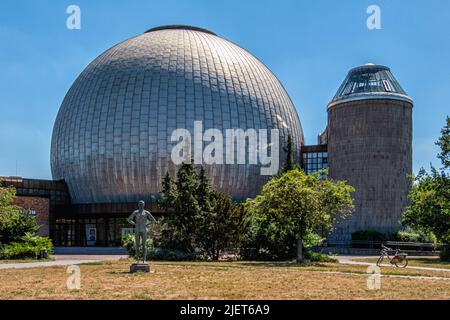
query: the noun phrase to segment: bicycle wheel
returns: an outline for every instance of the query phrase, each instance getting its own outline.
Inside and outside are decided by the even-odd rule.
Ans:
[[[406,268],[406,267],[408,264],[408,260],[406,257],[403,261],[396,263],[395,264],[396,267],[402,268]]]
[[[384,259],[384,255],[381,255],[378,260],[376,264],[378,266],[380,266],[382,263]]]

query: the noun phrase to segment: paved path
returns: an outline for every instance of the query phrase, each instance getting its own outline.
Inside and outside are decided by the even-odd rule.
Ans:
[[[347,256],[342,255],[335,257],[338,259],[339,263],[345,264],[356,265],[366,265],[364,266],[376,265],[376,263],[358,261],[354,261],[353,259],[357,259],[374,258],[374,256]],[[419,266],[407,266],[407,269],[425,270],[432,271],[445,271],[450,272],[450,269],[444,268],[421,267]],[[396,268],[396,267],[390,264],[381,264],[382,267],[391,267]],[[410,257],[413,258],[415,257]]]
[[[5,269],[19,269],[30,268],[43,267],[60,266],[64,266],[95,262],[109,260],[116,260],[125,259],[129,257],[125,255],[54,255],[55,260],[53,261],[36,262],[22,263],[0,263],[0,270]]]

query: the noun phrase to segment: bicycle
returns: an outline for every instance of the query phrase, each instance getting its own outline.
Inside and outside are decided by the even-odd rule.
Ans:
[[[405,268],[408,264],[408,257],[407,253],[403,252],[398,249],[394,251],[393,249],[382,245],[381,254],[378,260],[376,265],[379,266],[381,265],[385,257],[388,259],[390,264],[400,268]],[[391,258],[389,254],[393,252],[395,252],[393,257]]]

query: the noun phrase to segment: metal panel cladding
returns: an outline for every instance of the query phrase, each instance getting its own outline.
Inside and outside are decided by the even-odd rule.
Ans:
[[[187,26],[168,26],[156,28],[116,45],[99,56],[79,75],[65,97],[56,119],[53,132],[51,152],[51,166],[54,179],[63,179],[67,182],[73,203],[122,203],[151,198],[161,192],[161,180],[168,170],[173,176],[176,168],[170,157],[174,143],[170,141],[171,133],[178,128],[184,128],[193,132],[194,121],[202,121],[204,129],[215,128],[223,131],[230,128],[253,129],[265,129],[280,128],[280,143],[285,143],[289,131],[292,136],[298,157],[303,140],[302,128],[294,106],[281,84],[268,68],[248,52],[236,45],[206,30]],[[215,188],[225,192],[237,199],[255,196],[269,178],[260,174],[260,165],[250,164],[215,164],[206,166],[210,178]]]

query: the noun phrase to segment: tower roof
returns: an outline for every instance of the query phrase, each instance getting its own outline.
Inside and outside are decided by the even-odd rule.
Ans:
[[[412,103],[412,100],[406,93],[395,78],[389,68],[385,66],[370,63],[365,65],[353,68],[349,72],[347,76],[334,97],[327,107],[330,107],[340,103],[354,100],[377,99],[388,99],[403,100]]]

